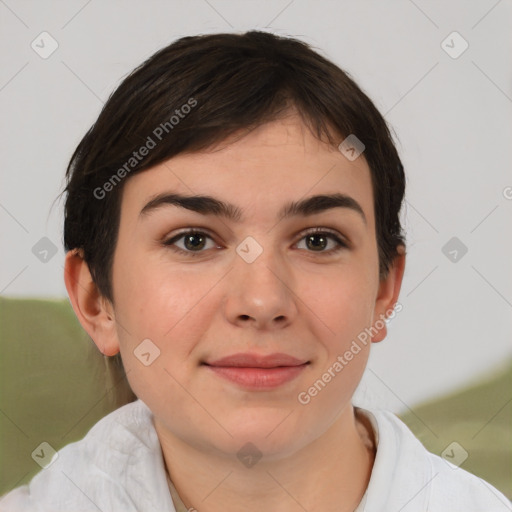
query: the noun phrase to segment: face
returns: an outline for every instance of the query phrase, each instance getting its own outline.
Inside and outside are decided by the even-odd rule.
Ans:
[[[245,136],[205,152],[180,155],[127,179],[123,193],[119,234],[113,262],[113,313],[117,322],[116,339],[132,389],[153,411],[160,435],[179,440],[204,451],[233,454],[249,440],[269,456],[282,457],[314,441],[345,415],[368,358],[370,344],[359,343],[359,351],[350,358],[344,357],[358,335],[389,307],[389,299],[380,299],[385,282],[380,282],[370,169],[362,156],[351,162],[335,149],[316,139],[295,116],[261,126]],[[176,204],[177,196],[207,196],[212,199]],[[333,196],[323,200],[312,200],[312,196]],[[317,381],[316,392],[308,392]],[[162,201],[161,195],[174,195]]]

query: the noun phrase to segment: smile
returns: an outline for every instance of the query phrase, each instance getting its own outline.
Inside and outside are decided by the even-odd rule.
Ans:
[[[310,363],[285,354],[272,354],[264,356],[253,354],[243,353],[245,354],[236,354],[213,361],[203,363],[203,365],[218,376],[248,389],[257,390],[267,390],[281,386],[297,377]]]

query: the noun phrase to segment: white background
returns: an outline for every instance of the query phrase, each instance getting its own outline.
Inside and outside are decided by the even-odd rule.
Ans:
[[[510,224],[512,197],[511,154],[512,142],[511,38],[512,4],[510,0],[453,1],[395,0],[391,1],[221,0],[124,1],[102,0],[44,1],[0,0],[2,64],[0,68],[1,144],[0,232],[1,236],[0,294],[12,297],[67,297],[63,281],[62,202],[52,203],[62,189],[65,169],[71,153],[96,118],[105,100],[124,76],[155,51],[184,35],[247,30],[257,28],[301,38],[347,71],[370,96],[395,130],[408,181],[403,219],[408,236],[408,261],[400,301],[404,308],[390,324],[388,339],[375,347],[357,400],[398,411],[425,399],[439,396],[493,371],[512,355],[511,334],[512,288]],[[45,264],[36,259],[31,248],[45,235],[59,248],[57,254]],[[59,43],[56,51],[44,60],[30,46],[45,30]],[[441,43],[456,30],[470,46],[457,59],[447,55]],[[441,249],[454,235],[468,247],[468,252],[455,264],[444,255]],[[457,53],[463,42],[455,36],[445,42]]]

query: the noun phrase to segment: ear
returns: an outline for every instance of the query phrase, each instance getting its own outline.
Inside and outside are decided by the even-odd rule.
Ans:
[[[374,322],[371,331],[371,342],[377,342],[382,341],[387,335],[387,326],[384,321],[391,313],[397,303],[400,291],[405,268],[405,259],[406,261],[405,248],[402,244],[397,247],[398,253],[393,262],[389,270],[387,277],[380,281],[379,288],[374,311]]]
[[[76,315],[82,326],[92,339],[100,351],[107,356],[112,356],[119,352],[119,344],[113,306],[106,298],[102,296],[93,280],[87,265],[80,250],[76,249],[66,253],[64,279],[71,303]]]

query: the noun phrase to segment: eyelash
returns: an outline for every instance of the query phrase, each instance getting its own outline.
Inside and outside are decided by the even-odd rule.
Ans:
[[[174,245],[177,241],[188,235],[206,235],[209,239],[213,240],[212,236],[206,232],[198,229],[188,229],[177,234],[169,239],[163,241],[163,245],[178,253],[189,255],[195,257],[200,256],[207,251],[202,250],[198,251],[190,251],[179,248]],[[304,232],[299,240],[299,242],[310,235],[325,235],[335,241],[338,245],[338,246],[327,251],[320,251],[316,254],[330,255],[334,254],[343,249],[348,249],[349,245],[336,234],[329,229],[317,227]],[[306,251],[314,254],[316,251]]]

